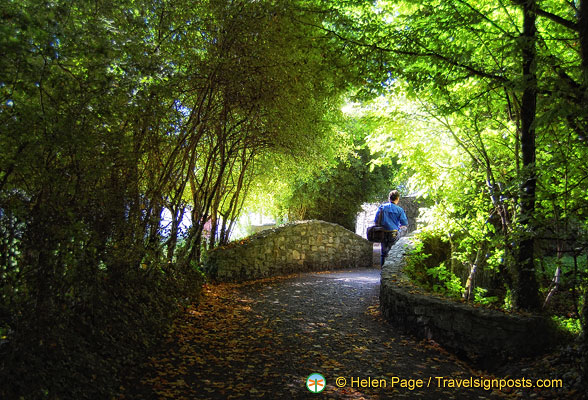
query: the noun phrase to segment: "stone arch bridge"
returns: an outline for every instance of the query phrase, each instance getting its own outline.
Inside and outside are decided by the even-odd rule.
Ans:
[[[265,230],[246,238],[212,250],[208,255],[205,263],[207,271],[216,281],[242,281],[299,272],[371,267],[373,262],[373,244],[362,237],[336,224],[317,220],[310,220],[291,223],[277,228]]]

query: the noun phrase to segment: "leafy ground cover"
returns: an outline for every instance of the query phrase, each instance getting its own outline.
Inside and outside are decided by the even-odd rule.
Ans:
[[[302,274],[238,284],[206,285],[202,301],[198,307],[188,307],[177,321],[165,344],[142,366],[131,372],[120,399],[191,398],[205,399],[272,398],[281,397],[299,399],[315,396],[305,388],[306,378],[312,373],[320,373],[326,378],[326,387],[320,398],[355,399],[404,398],[492,399],[510,397],[557,398],[571,393],[535,389],[492,391],[465,388],[441,387],[437,377],[448,379],[477,379],[508,378],[476,370],[444,351],[432,342],[418,341],[402,334],[393,326],[382,319],[379,310],[379,269]],[[350,387],[352,377],[358,378],[385,379],[388,387]],[[539,374],[527,360],[525,365],[514,363],[508,377]],[[391,384],[393,377],[407,380],[424,380],[425,387],[431,377],[430,387],[411,388]],[[341,376],[347,380],[345,387],[337,387],[335,380]]]

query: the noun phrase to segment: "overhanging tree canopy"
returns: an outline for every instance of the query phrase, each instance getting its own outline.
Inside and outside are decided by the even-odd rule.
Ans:
[[[81,365],[98,365],[95,370],[73,375],[83,388],[95,372],[105,391],[115,388],[100,366],[125,357],[124,334],[135,330],[129,348],[140,349],[164,330],[176,302],[196,292],[200,281],[195,272],[201,254],[205,224],[213,226],[208,246],[226,242],[231,226],[252,189],[258,197],[289,185],[297,177],[302,181],[335,164],[343,141],[349,147],[349,136],[333,134],[343,96],[383,102],[369,111],[377,123],[367,135],[368,144],[379,157],[374,164],[399,163],[406,179],[438,202],[430,214],[465,237],[457,246],[461,258],[474,267],[485,249],[496,249],[492,255],[520,308],[538,308],[534,266],[535,239],[556,240],[561,251],[586,252],[588,81],[588,7],[585,2],[432,0],[428,1],[206,1],[198,2],[125,0],[59,1],[24,0],[2,3],[0,37],[0,229],[2,233],[0,264],[0,334],[11,342],[14,365],[45,365],[53,359],[67,375]],[[47,378],[40,366],[38,375],[21,385],[19,394],[35,391],[60,396],[65,380]],[[116,349],[110,356],[93,353],[92,342]],[[179,228],[185,212],[191,214],[193,225],[186,233]],[[171,211],[170,226],[162,226],[163,210]],[[74,335],[78,326],[86,327],[91,336]],[[16,357],[20,350],[28,350],[29,359]],[[69,364],[64,359],[99,360]]]

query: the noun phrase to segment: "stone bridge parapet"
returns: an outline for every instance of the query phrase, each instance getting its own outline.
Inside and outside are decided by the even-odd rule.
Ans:
[[[383,315],[397,327],[416,336],[433,340],[449,350],[488,369],[512,359],[539,354],[549,349],[556,341],[557,335],[554,327],[550,320],[540,315],[522,314],[511,314],[435,296],[412,285],[402,271],[405,264],[404,253],[412,246],[410,237],[403,237],[390,251],[381,272],[380,303]]]
[[[297,272],[353,268],[370,268],[373,262],[373,245],[362,237],[336,224],[315,220],[290,223],[283,226],[262,231],[249,237],[212,250],[208,254],[205,263],[207,272],[217,281],[242,281]]]

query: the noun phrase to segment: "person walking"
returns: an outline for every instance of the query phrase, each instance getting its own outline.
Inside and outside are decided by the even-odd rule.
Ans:
[[[391,247],[406,231],[408,227],[408,221],[405,212],[398,204],[400,197],[398,190],[392,190],[389,194],[389,202],[381,205],[378,209],[375,217],[375,221],[377,224],[381,212],[383,213],[379,224],[388,231],[383,242],[381,242],[381,265],[383,265],[386,257]]]

